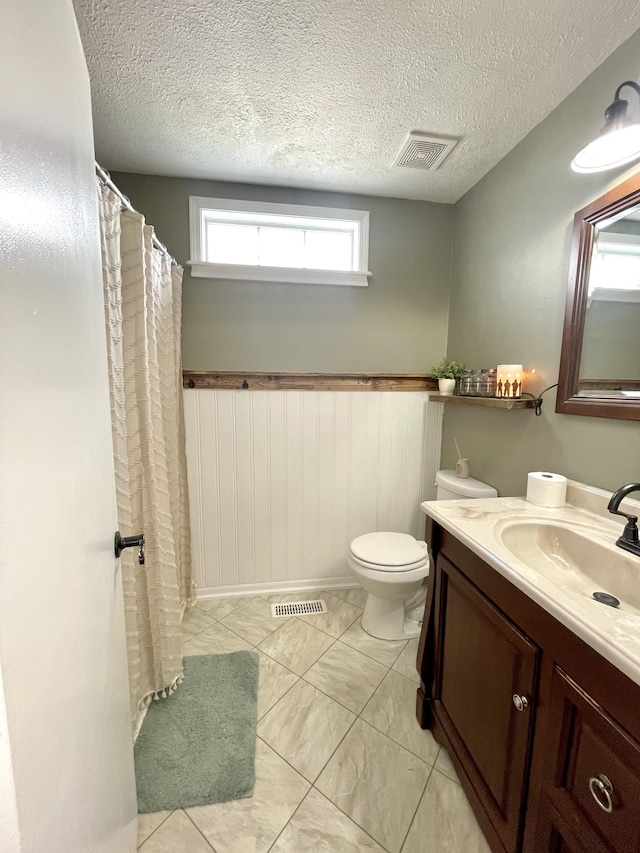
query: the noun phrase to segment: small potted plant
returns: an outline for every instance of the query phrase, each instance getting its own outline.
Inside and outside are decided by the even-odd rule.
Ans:
[[[466,367],[464,364],[453,361],[448,361],[444,356],[440,363],[431,369],[431,375],[438,380],[439,392],[443,395],[449,396],[453,395],[457,381],[465,371]]]

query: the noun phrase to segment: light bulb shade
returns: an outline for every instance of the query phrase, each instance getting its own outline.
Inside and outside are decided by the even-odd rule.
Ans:
[[[622,127],[618,126],[611,129],[606,124],[599,136],[583,148],[573,159],[571,166],[574,171],[582,173],[600,172],[627,164],[640,157],[640,124],[635,122],[629,122]]]

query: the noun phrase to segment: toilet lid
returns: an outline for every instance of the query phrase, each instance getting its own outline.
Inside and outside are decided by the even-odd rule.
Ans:
[[[424,560],[426,556],[426,547],[424,543],[420,543],[412,535],[389,532],[376,532],[360,536],[353,540],[350,547],[352,554],[357,558],[371,564],[385,566],[407,566]]]

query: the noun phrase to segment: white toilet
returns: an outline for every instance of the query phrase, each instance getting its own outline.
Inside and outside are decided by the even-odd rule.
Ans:
[[[374,637],[389,640],[403,640],[419,636],[423,617],[426,580],[429,570],[428,550],[426,543],[406,534],[390,532],[374,532],[357,537],[351,542],[347,561],[360,583],[368,594],[362,619],[362,628]],[[472,478],[462,479],[457,477],[454,471],[442,470],[436,474],[436,500],[498,497],[498,493],[493,487]]]
[[[465,479],[458,477],[454,470],[441,470],[436,473],[436,500],[484,499],[499,497],[496,489],[476,479],[470,477]]]

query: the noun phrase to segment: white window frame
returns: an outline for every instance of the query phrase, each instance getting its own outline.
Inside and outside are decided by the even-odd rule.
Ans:
[[[368,286],[368,279],[372,274],[368,269],[369,247],[369,211],[357,210],[201,197],[189,197],[190,246],[191,258],[188,262],[193,277],[260,282],[360,286]],[[359,224],[358,269],[353,271],[321,270],[249,265],[212,263],[204,260],[205,238],[204,234],[205,222],[202,212],[206,210],[221,210],[235,212],[317,218],[329,220],[353,221]]]
[[[640,255],[640,249],[638,235],[632,235],[621,233],[600,231],[594,245],[592,259],[592,264],[594,263],[598,254]],[[610,301],[632,303],[640,302],[640,288],[595,287],[590,278],[587,307],[591,306],[591,301]]]

